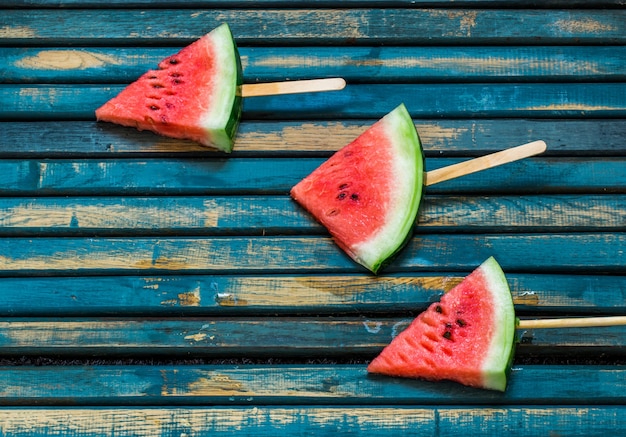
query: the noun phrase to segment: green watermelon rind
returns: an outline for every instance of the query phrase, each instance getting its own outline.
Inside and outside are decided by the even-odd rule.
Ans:
[[[501,310],[494,313],[497,318],[493,325],[499,328],[492,337],[490,346],[484,360],[484,364],[482,369],[484,381],[484,388],[502,391],[506,389],[508,375],[514,356],[514,345],[516,322],[515,312],[510,290],[504,272],[494,257],[490,257],[479,267],[482,271],[488,284],[488,288],[493,298],[493,306]]]
[[[204,113],[200,123],[209,133],[209,142],[225,152],[232,151],[242,112],[242,103],[241,88],[243,81],[243,72],[238,48],[227,23],[223,23],[211,32],[211,36],[214,43],[218,48],[217,52],[220,57],[216,63],[221,69],[217,76],[223,78],[215,88],[217,93],[212,98],[220,104],[213,104],[213,111]]]
[[[398,184],[393,183],[396,205],[390,205],[385,224],[373,237],[354,248],[354,255],[357,261],[375,273],[390,262],[411,238],[423,192],[424,166],[424,160],[423,151],[420,139],[411,117],[404,104],[401,104],[380,120],[384,124],[386,132],[394,149],[393,153],[394,159],[392,163],[393,169],[391,173],[398,179]]]

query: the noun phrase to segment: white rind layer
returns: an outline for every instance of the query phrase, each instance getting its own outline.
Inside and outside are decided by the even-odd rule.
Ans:
[[[199,119],[199,123],[207,131],[207,142],[214,144],[228,152],[232,147],[232,141],[225,128],[230,124],[233,115],[239,118],[240,114],[233,114],[233,107],[240,91],[238,81],[238,53],[230,29],[227,24],[223,24],[216,28],[208,35],[207,44],[211,44],[214,48],[213,52],[217,57],[215,64],[217,70],[213,77],[220,81],[214,85],[210,105],[207,101],[208,110],[204,111]]]
[[[504,391],[506,387],[506,375],[512,358],[515,330],[515,316],[514,307],[509,287],[505,276],[501,268],[494,258],[490,257],[479,268],[482,272],[493,300],[494,314],[493,324],[495,328],[488,351],[484,359],[482,370],[484,377],[484,384],[485,388]]]

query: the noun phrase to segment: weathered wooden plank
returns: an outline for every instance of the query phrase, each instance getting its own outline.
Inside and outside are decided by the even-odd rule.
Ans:
[[[563,84],[506,84],[361,84],[351,85],[340,91],[249,98],[244,101],[243,120],[304,120],[319,119],[323,120],[361,118],[365,119],[380,118],[404,101],[412,116],[418,118],[496,118],[500,117],[573,118],[589,117],[598,118],[626,118],[626,83],[592,83],[581,86],[573,83]],[[0,101],[5,102],[0,108],[0,120],[22,121],[35,119],[44,120],[94,120],[94,110],[123,90],[121,85],[10,85],[0,85]]]
[[[132,8],[149,6],[163,8],[188,7],[257,7],[261,5],[265,7],[292,7],[296,5],[308,7],[312,5],[319,7],[336,7],[337,3],[332,0],[289,0],[231,0],[226,3],[221,0],[112,0],[103,5],[100,0],[4,0],[2,7],[64,7],[101,8],[105,7],[126,8]],[[536,0],[383,0],[344,0],[341,7],[362,7],[366,5],[377,7],[413,7],[417,5],[431,7],[443,7],[452,6],[457,7],[462,5],[484,7],[506,7],[513,8],[538,6]],[[590,7],[607,7],[624,5],[624,0],[545,0],[540,3],[544,7],[571,7],[575,6]]]
[[[321,77],[344,77],[349,83],[438,82],[521,82],[549,81],[560,82],[585,81],[623,81],[626,77],[626,46],[598,47],[583,46],[501,47],[323,47],[241,47],[240,52],[245,82],[292,80]],[[136,47],[24,48],[0,47],[0,58],[5,59],[0,68],[0,82],[12,83],[129,83],[149,69],[154,69],[161,60],[175,52],[177,48]]]
[[[371,359],[411,322],[411,318],[372,317],[328,317],[210,318],[71,318],[42,318],[38,319],[4,318],[0,320],[0,345],[5,356],[16,356],[113,357],[197,357],[234,358],[239,357],[301,359],[316,357],[344,359]],[[518,356],[529,354],[555,357],[564,355],[597,358],[599,353],[623,356],[626,352],[626,326],[614,326],[597,328],[533,329],[519,331],[520,342],[516,349]]]
[[[621,196],[516,196],[483,197],[434,196],[426,195],[420,207],[416,232],[507,232],[516,231],[525,232],[534,231],[545,232],[549,230],[559,232],[565,229],[571,230],[590,231],[600,230],[605,226],[615,231],[624,231],[626,222],[626,199]],[[601,223],[601,227],[595,228]]]
[[[497,9],[343,9],[181,9],[113,9],[109,10],[67,9],[4,10],[1,23],[0,45],[50,45],[59,46],[74,45],[160,44],[169,45],[186,43],[201,36],[224,22],[228,22],[238,43],[242,45],[339,44],[427,44],[507,44],[511,45],[588,44],[622,44],[626,39],[626,11],[622,9],[608,10],[599,9],[577,10]],[[116,23],[108,27],[102,23]]]
[[[536,354],[544,356],[553,356],[557,354],[567,354],[569,349],[574,354],[584,355],[584,349],[598,347],[605,353],[623,355],[617,340],[612,336],[620,336],[619,329],[613,327],[606,331],[586,332],[580,331],[576,332],[569,329],[551,329],[521,330],[517,332],[519,338],[520,346],[516,349],[521,353],[525,353]],[[588,335],[595,335],[599,337],[607,336],[608,337],[599,339],[597,344],[591,338],[583,339],[579,337]],[[558,347],[553,348],[554,341],[558,343]]]
[[[423,310],[464,278],[458,273],[424,273],[420,274],[384,275],[375,277],[367,274],[337,275],[205,275],[83,277],[79,276],[45,277],[0,277],[0,315],[17,317],[66,316],[156,316],[203,315],[201,316],[300,314],[397,313],[416,313]],[[521,314],[597,314],[618,315],[626,313],[626,297],[622,277],[605,275],[590,276],[580,275],[506,274],[517,312]]]
[[[506,394],[468,388],[455,383],[397,379],[368,375],[364,364],[358,365],[265,365],[221,366],[217,365],[185,366],[88,366],[0,367],[2,377],[0,381],[0,405],[23,405],[25,400],[38,405],[182,405],[303,405],[355,405],[362,406],[374,404],[391,405],[485,405],[552,404],[561,405],[590,403],[608,405],[622,405],[626,399],[626,370],[619,366],[560,366],[530,365],[512,368]],[[578,391],[571,390],[571,385],[577,385]]]
[[[320,225],[288,196],[260,196],[160,197],[72,197],[0,198],[0,236],[123,235],[134,236],[143,235],[261,235],[326,233]],[[626,195],[605,195],[485,196],[426,196],[421,205],[415,232],[475,233],[480,232],[531,232],[562,231],[564,227],[570,231],[623,231],[626,220]]]
[[[4,238],[0,253],[0,275],[21,276],[61,274],[156,274],[165,273],[188,274],[192,273],[215,274],[271,272],[279,273],[316,273],[363,272],[363,268],[352,261],[327,237],[286,236],[282,237],[236,237],[108,238]],[[622,272],[626,261],[626,254],[622,249],[626,243],[626,233],[562,233],[558,234],[449,234],[419,235],[412,239],[398,256],[386,269],[387,273],[402,272],[465,271],[472,270],[490,256],[495,256],[506,271],[555,273],[576,270],[577,274]]]
[[[325,158],[276,158],[270,159],[252,158],[230,159],[226,157],[213,159],[187,159],[165,158],[160,159],[36,160],[19,160],[9,159],[0,161],[0,194],[5,196],[60,195],[199,195],[240,194],[287,195],[292,187],[321,164]],[[484,194],[589,193],[624,193],[626,185],[626,158],[530,158],[427,187],[426,194]],[[429,171],[465,160],[454,158],[428,158],[425,166]]]
[[[339,92],[294,95],[295,108],[290,108],[291,115],[284,114],[284,118],[298,117],[299,112],[316,114],[322,107],[323,117],[370,118],[384,116],[394,105],[389,102],[404,102],[413,117],[452,118],[527,117],[539,118],[552,117],[556,118],[605,117],[624,117],[626,113],[626,85],[621,83],[591,83],[582,87],[577,84],[542,84],[456,84],[352,85]],[[275,114],[285,109],[286,103],[276,95],[268,98],[248,99],[244,107],[248,117],[268,118],[268,114]]]
[[[174,159],[132,160],[84,160],[80,161],[54,160],[33,161],[23,160],[6,160],[0,162],[0,183],[6,188],[0,191],[4,194],[19,193],[46,194],[50,195],[60,191],[69,194],[91,193],[96,195],[146,193],[155,194],[187,194],[239,192],[251,190],[250,193],[287,193],[291,187],[320,163],[319,159],[286,160],[278,159],[273,166],[271,161],[255,158],[239,160],[226,158],[178,160]]]
[[[204,434],[221,437],[234,435],[258,437],[295,436],[336,436],[338,432],[360,437],[394,433],[403,436],[435,437],[460,435],[481,437],[487,433],[496,434],[506,429],[509,436],[545,437],[546,432],[562,433],[574,437],[587,437],[591,435],[607,435],[626,432],[626,408],[621,406],[587,406],[526,406],[473,408],[469,406],[445,407],[395,407],[391,406],[371,407],[356,406],[344,407],[268,407],[262,406],[218,407],[100,408],[29,408],[25,407],[4,409],[0,411],[5,437],[17,437],[53,434],[62,437],[77,437],[85,435],[101,435],[124,434],[160,436]]]
[[[547,155],[626,156],[626,151],[623,142],[626,132],[626,120],[535,120],[513,119],[489,120],[432,120],[414,119],[415,124],[420,136],[426,156],[477,156],[539,139],[545,140],[548,145]],[[50,158],[67,158],[77,156],[91,157],[119,155],[124,156],[165,154],[178,155],[203,153],[207,157],[216,151],[191,142],[171,139],[105,123],[72,121],[60,122],[25,121],[21,122],[0,122],[0,158],[39,156]],[[235,154],[247,154],[268,152],[292,155],[302,153],[327,155],[348,144],[376,121],[372,120],[314,121],[291,122],[278,120],[271,123],[246,121],[241,124],[236,140]],[[319,141],[322,134],[325,141]]]

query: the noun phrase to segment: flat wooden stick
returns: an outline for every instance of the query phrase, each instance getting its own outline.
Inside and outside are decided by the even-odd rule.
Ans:
[[[542,153],[548,148],[544,141],[538,140],[519,146],[507,149],[463,162],[438,169],[426,172],[424,185],[428,186],[451,179],[466,175],[511,162]]]
[[[572,318],[550,319],[524,320],[520,320],[518,324],[518,329],[560,328],[581,327],[602,327],[609,326],[626,325],[626,316],[610,316],[606,317],[592,317]]]
[[[319,92],[325,91],[342,90],[346,85],[346,81],[342,78],[328,78],[326,79],[318,79],[290,81],[250,84],[243,84],[241,88],[241,93],[242,97],[250,97],[276,95],[300,93]]]

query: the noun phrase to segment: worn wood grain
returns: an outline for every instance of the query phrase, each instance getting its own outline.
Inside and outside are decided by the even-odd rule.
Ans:
[[[324,228],[289,197],[285,196],[270,196],[98,197],[80,197],[0,198],[0,235],[10,236],[117,235],[135,236],[140,235],[231,235],[326,234]],[[571,231],[623,231],[626,220],[626,195],[566,195],[456,196],[428,195],[423,199],[414,232],[419,233],[468,233],[489,232],[495,228],[500,232],[535,232],[558,231],[566,228]]]
[[[0,434],[4,436],[163,435],[433,435],[620,435],[626,432],[623,361],[626,356],[625,327],[519,330],[509,387],[503,394],[451,384],[368,376],[365,366],[418,313],[493,254],[505,270],[519,318],[625,315],[626,131],[626,12],[623,0],[514,0],[349,0],[339,5],[330,1],[110,0],[6,0],[0,7],[0,206]],[[407,104],[424,144],[427,171],[538,139],[549,144],[544,155],[430,187],[425,194],[413,238],[382,274],[375,277],[348,258],[313,219],[288,197],[290,187],[402,101]],[[339,76],[349,80],[345,91],[247,100],[234,154],[225,155],[192,144],[95,121],[94,110],[159,60],[222,23],[228,21],[240,48],[246,83]]]
[[[510,119],[482,120],[414,119],[427,158],[438,156],[478,156],[541,138],[549,145],[545,156],[563,155],[576,156],[626,156],[623,139],[626,134],[626,120],[620,119],[605,120],[581,118],[577,120],[542,120]],[[24,121],[20,122],[0,122],[0,157],[5,158],[38,156],[53,158],[121,156],[182,155],[189,154],[207,156],[216,155],[216,151],[188,141],[175,140],[104,123],[72,121],[58,122]],[[292,156],[300,154],[313,154],[326,156],[348,144],[375,122],[375,119],[362,120],[320,121],[311,120],[303,121],[243,122],[238,132],[234,154],[280,154]],[[324,140],[320,141],[320,133],[324,133]]]
[[[506,428],[510,436],[531,436],[544,437],[547,430],[578,437],[626,431],[624,418],[626,410],[623,406],[550,406],[532,405],[522,406],[470,408],[465,406],[443,406],[428,408],[417,406],[406,407],[400,406],[368,407],[364,406],[280,407],[248,406],[121,408],[11,408],[0,411],[5,435],[15,437],[52,434],[65,437],[76,437],[88,434],[105,434],[127,433],[137,435],[165,436],[195,433],[209,433],[216,436],[231,436],[234,430],[240,436],[269,437],[278,435],[301,436],[336,436],[338,430],[356,436],[375,436],[385,432],[406,436],[454,436],[461,430],[466,436],[482,436],[486,433],[497,433]]]
[[[167,272],[171,274],[203,273],[209,274],[273,272],[290,273],[316,273],[363,272],[362,268],[346,256],[329,238],[313,236],[255,237],[236,236],[232,237],[110,238],[5,238],[0,249],[0,274],[26,276],[36,274],[156,274]],[[623,272],[626,255],[622,249],[626,241],[626,233],[609,233],[537,234],[430,234],[414,237],[386,269],[387,273],[413,271],[464,271],[468,273],[490,256],[495,256],[504,269],[511,272],[529,271],[558,273],[575,270],[578,274],[594,272],[598,273]]]
[[[351,83],[472,82],[536,82],[623,81],[626,76],[622,67],[626,61],[626,46],[573,46],[461,47],[457,46],[437,47],[319,47],[240,47],[244,81],[248,83],[327,77],[342,77]],[[161,60],[177,51],[178,47],[86,47],[68,48],[48,47],[26,48],[0,47],[0,55],[5,61],[0,67],[0,81],[7,83],[129,83],[148,70],[155,68]]]
[[[368,9],[192,9],[114,9],[108,10],[76,9],[34,9],[25,13],[21,10],[4,10],[1,24],[0,45],[109,45],[184,44],[200,37],[223,22],[229,23],[236,41],[242,45],[273,44],[277,45],[374,44],[400,45],[443,44],[523,44],[527,45],[574,44],[623,44],[626,39],[626,11],[622,9],[552,10],[548,13],[534,9],[396,9],[390,8]],[[115,26],[107,26],[100,23],[115,23]]]
[[[20,405],[26,399],[39,405],[108,405],[120,403],[135,405],[204,405],[211,404],[255,406],[270,405],[355,405],[362,406],[375,404],[394,405],[461,405],[469,403],[478,405],[545,404],[568,404],[589,401],[605,405],[622,405],[625,400],[625,370],[618,366],[562,366],[530,365],[512,368],[506,395],[497,392],[467,388],[455,383],[437,383],[415,380],[402,381],[367,374],[365,364],[357,365],[287,365],[265,366],[260,365],[142,366],[100,366],[96,368],[79,366],[37,367],[1,367],[0,391],[3,395],[0,401],[2,405]],[[569,388],[575,382],[582,392],[576,393]]]
[[[84,276],[34,277],[0,277],[0,315],[18,317],[77,316],[178,316],[182,315],[223,316],[233,315],[264,316],[283,314],[413,314],[421,311],[462,280],[463,276],[457,272],[425,273],[387,274],[375,277],[368,274],[285,275],[223,275],[165,275],[90,277]],[[564,316],[574,314],[624,314],[626,310],[626,297],[621,276],[599,275],[517,274],[506,272],[517,313],[524,315],[559,314]]]
[[[221,0],[111,0],[105,5],[99,0],[3,0],[3,7],[76,7],[89,8],[94,7],[101,8],[105,6],[119,8],[132,8],[149,6],[158,7],[234,7],[257,6],[261,5],[265,7],[291,7],[299,5],[308,7],[312,5],[319,7],[337,7],[337,2],[330,0],[316,0],[312,1],[292,0],[288,1],[282,0],[234,0],[226,2]],[[342,7],[361,7],[365,6],[378,7],[402,7],[420,5],[431,7],[443,7],[467,5],[485,7],[537,7],[536,0],[397,0],[343,0]],[[624,0],[544,0],[541,4],[545,7],[573,6],[592,7],[618,7],[624,4]]]
[[[3,318],[0,322],[0,345],[5,356],[23,356],[104,357],[108,359],[132,356],[136,358],[155,357],[181,358],[206,357],[230,358],[253,357],[260,359],[309,359],[313,357],[323,357],[329,359],[370,359],[376,356],[396,335],[407,327],[413,317],[392,318],[373,317],[278,317],[246,319],[221,317],[211,318],[74,318],[70,320],[54,318],[24,319]],[[520,332],[520,344],[515,348],[518,355],[529,353],[553,357],[566,355],[579,357],[607,354],[623,356],[626,351],[624,340],[625,326],[558,329],[530,329]]]
[[[543,83],[539,84],[469,84],[358,84],[349,86],[340,91],[282,96],[254,97],[244,101],[243,120],[288,120],[380,118],[404,101],[411,115],[416,118],[492,118],[497,117],[570,118],[590,117],[595,118],[624,118],[626,114],[626,85],[622,83],[591,83],[582,87],[572,83],[564,84]],[[29,119],[52,120],[95,120],[95,110],[123,89],[122,85],[10,85],[0,85],[0,101],[6,102],[0,109],[0,120],[25,121]]]
[[[0,196],[23,196],[40,195],[51,196],[72,195],[76,196],[105,195],[221,195],[288,195],[291,188],[321,164],[326,158],[275,158],[271,159],[251,158],[232,159],[219,157],[206,159],[163,158],[159,159],[91,159],[71,160],[58,159],[30,160],[8,159],[0,161]],[[452,180],[427,188],[426,195],[433,194],[525,194],[624,193],[626,186],[626,158],[550,158],[534,157]],[[426,160],[426,170],[439,168],[462,161],[456,158],[430,158]]]

